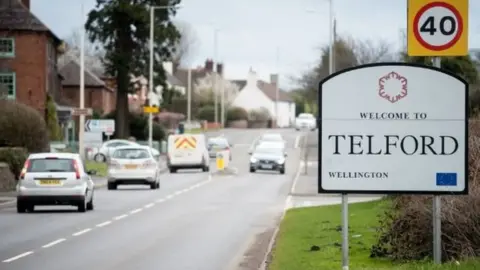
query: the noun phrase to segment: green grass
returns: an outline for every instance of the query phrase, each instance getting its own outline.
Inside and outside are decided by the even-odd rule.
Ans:
[[[302,208],[289,210],[282,222],[273,253],[273,261],[269,266],[269,270],[318,270],[341,269],[342,265],[341,258],[341,209],[339,205],[331,206]],[[349,243],[350,269],[375,270],[389,269],[402,270],[440,269],[458,269],[467,270],[480,269],[480,261],[473,261],[435,265],[429,262],[421,262],[398,264],[385,259],[370,259],[370,247],[376,243],[376,235],[375,228],[378,224],[378,217],[388,206],[388,200],[382,200],[373,202],[350,204],[349,209]],[[319,251],[309,251],[313,245],[320,247]]]
[[[98,176],[105,177],[107,174],[107,164],[105,163],[99,163],[94,161],[88,160],[90,161],[86,161],[86,169],[89,170],[94,170],[97,172],[96,176]]]

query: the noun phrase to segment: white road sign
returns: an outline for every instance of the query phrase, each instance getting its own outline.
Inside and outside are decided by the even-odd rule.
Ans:
[[[96,132],[104,132],[108,134],[113,134],[115,131],[115,121],[111,119],[90,119],[85,121],[85,131]]]
[[[438,69],[401,63],[381,63],[362,66],[341,71],[330,76],[320,83],[319,102],[321,126],[319,134],[321,146],[319,150],[319,193],[383,193],[464,194],[468,193],[467,172],[467,128],[468,84],[462,79],[443,72]]]

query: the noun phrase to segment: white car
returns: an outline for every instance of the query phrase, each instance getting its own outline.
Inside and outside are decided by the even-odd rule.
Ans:
[[[107,177],[108,181],[107,185],[109,190],[117,189],[117,185],[149,185],[151,189],[156,189],[160,188],[160,168],[157,160],[151,150],[148,146],[134,145],[124,146],[117,147],[111,156],[108,165],[108,173]]]
[[[84,212],[87,210],[93,210],[94,190],[95,186],[90,176],[95,174],[95,171],[86,171],[86,166],[82,161],[80,155],[76,153],[38,153],[29,155],[21,172],[17,187],[17,213],[34,212],[35,205],[72,205],[77,207],[79,212]]]
[[[295,127],[297,131],[301,130],[302,129],[308,129],[313,131],[315,130],[317,125],[316,123],[316,119],[312,114],[306,113],[302,113],[300,114],[299,114],[295,121]]]
[[[109,157],[113,154],[117,147],[126,146],[142,146],[136,142],[120,139],[114,139],[108,141],[104,143],[103,144],[98,151],[93,157],[96,162],[106,162]],[[153,155],[158,157],[160,155],[159,151],[153,148],[152,148],[151,152],[152,150]]]

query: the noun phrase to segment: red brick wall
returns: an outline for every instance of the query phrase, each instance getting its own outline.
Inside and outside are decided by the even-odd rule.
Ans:
[[[97,88],[85,87],[85,108],[91,108],[95,111],[99,112],[108,113],[115,109],[115,107],[112,103],[112,97],[114,93],[105,89],[101,88]],[[62,100],[68,103],[69,106],[74,107],[79,107],[80,98],[79,94],[80,90],[78,86],[63,86],[61,93]]]
[[[47,89],[46,88],[46,72],[47,66],[46,59],[47,37],[45,33],[37,32],[4,32],[0,31],[0,36],[15,38],[15,58],[0,58],[0,68],[6,70],[10,70],[16,73],[16,100],[37,109],[44,116]]]

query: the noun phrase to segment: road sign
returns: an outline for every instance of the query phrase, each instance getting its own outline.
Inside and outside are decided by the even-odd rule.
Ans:
[[[468,55],[468,0],[408,0],[408,15],[407,48],[409,56],[461,56]]]
[[[74,108],[72,114],[74,116],[84,115],[89,116],[93,114],[93,110],[90,108]]]
[[[159,113],[159,107],[155,106],[145,106],[143,107],[144,113]]]
[[[462,79],[432,67],[402,63],[377,63],[343,70],[328,77],[320,83],[319,96],[319,117],[321,125],[319,129],[319,193],[379,193],[468,194],[467,167],[468,83]]]
[[[85,131],[96,132],[105,132],[110,133],[111,131],[112,135],[115,131],[115,120],[109,119],[88,119],[90,120],[86,120],[85,127]]]

